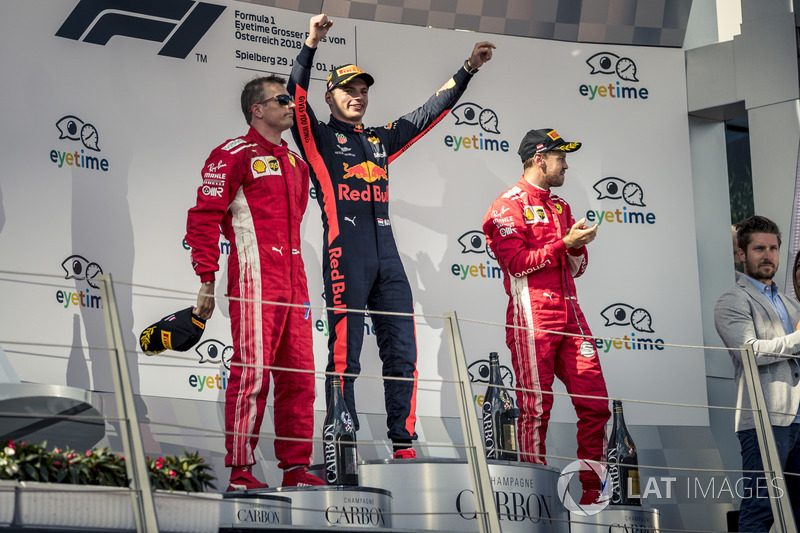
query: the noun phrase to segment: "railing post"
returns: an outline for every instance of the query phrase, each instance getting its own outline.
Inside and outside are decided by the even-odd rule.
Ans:
[[[138,416],[136,411],[120,321],[114,293],[113,284],[110,274],[104,274],[99,277],[103,306],[104,320],[109,344],[112,348],[110,353],[111,371],[114,382],[116,403],[120,420],[120,428],[127,472],[131,480],[132,497],[137,533],[158,533],[158,527],[153,497],[140,429]]]
[[[745,380],[749,394],[751,406],[754,410],[755,427],[759,444],[765,475],[768,481],[767,486],[774,518],[774,531],[788,533],[797,531],[783,471],[770,421],[769,414],[759,376],[758,368],[752,344],[747,343],[741,346]]]
[[[456,384],[456,390],[466,448],[466,453],[473,484],[479,529],[480,533],[499,533],[501,528],[493,494],[487,460],[484,452],[483,437],[472,402],[472,397],[468,370],[457,318],[455,311],[445,313],[445,323]]]

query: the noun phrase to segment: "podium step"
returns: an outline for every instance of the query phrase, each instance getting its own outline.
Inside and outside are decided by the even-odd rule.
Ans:
[[[222,531],[231,531],[259,529],[284,529],[290,526],[292,530],[305,531],[320,527],[327,528],[385,530],[392,529],[392,495],[388,490],[361,486],[316,486],[312,487],[271,488],[227,493],[223,496],[220,513],[220,527]]]
[[[441,531],[478,532],[477,511],[468,464],[464,460],[424,458],[423,459],[366,461],[359,464],[359,481],[366,485],[384,488],[393,494],[393,523],[395,527],[423,531]],[[489,468],[496,507],[498,511],[503,533],[569,533],[569,513],[557,497],[558,470],[544,465],[489,460]]]

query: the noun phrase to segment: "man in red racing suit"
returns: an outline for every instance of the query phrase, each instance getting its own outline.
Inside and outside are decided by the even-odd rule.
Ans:
[[[504,288],[509,297],[506,323],[530,329],[506,328],[506,338],[520,389],[517,393],[521,414],[518,425],[519,447],[522,461],[546,464],[545,437],[553,401],[552,388],[554,376],[560,378],[570,394],[596,396],[601,398],[571,397],[577,416],[578,458],[604,461],[606,445],[605,425],[610,416],[606,388],[599,360],[588,325],[577,301],[574,278],[583,274],[587,265],[586,245],[596,238],[597,225],[587,229],[584,218],[575,224],[569,204],[549,189],[563,185],[566,168],[566,153],[580,149],[581,143],[567,143],[552,129],[528,131],[520,145],[519,154],[524,164],[524,174],[517,184],[506,191],[490,206],[484,218],[483,230],[504,274]],[[597,478],[581,474],[581,480]],[[596,482],[588,489],[599,490]]]
[[[287,90],[297,99],[296,124],[292,131],[298,146],[311,167],[311,175],[322,212],[324,231],[323,273],[327,306],[336,309],[329,312],[329,360],[326,372],[346,375],[342,378],[344,399],[357,429],[359,425],[354,398],[354,375],[360,372],[360,353],[363,341],[364,310],[413,313],[412,293],[395,244],[388,214],[388,165],[444,117],[463,94],[473,74],[490,58],[494,45],[486,42],[477,44],[462,68],[422,106],[386,126],[370,128],[364,126],[362,120],[368,104],[368,90],[374,79],[355,65],[340,66],[329,75],[325,100],[332,112],[328,124],[318,122],[307,100],[311,69],[317,46],[333,23],[323,14],[311,18],[309,34],[292,70]],[[408,379],[384,381],[388,436],[392,440],[396,458],[410,458],[416,455],[410,444],[416,439],[415,420],[417,346],[413,319],[409,316],[393,316],[376,313],[371,315],[378,344],[383,376]],[[358,310],[349,314],[343,308]],[[328,401],[331,389],[326,385]]]
[[[308,201],[308,167],[300,157],[288,150],[280,134],[293,124],[293,103],[284,86],[285,79],[272,76],[254,79],[246,85],[241,96],[242,111],[251,127],[246,135],[227,141],[212,151],[203,169],[203,184],[198,188],[196,205],[188,212],[186,241],[192,250],[192,264],[202,283],[195,313],[207,320],[214,310],[214,279],[218,268],[220,228],[231,244],[228,266],[228,293],[233,349],[228,384],[225,392],[226,466],[232,468],[228,491],[267,487],[250,473],[269,391],[270,367],[274,381],[275,454],[284,473],[282,486],[320,485],[325,483],[307,472],[313,450],[314,366],[311,321],[307,308],[259,303],[264,301],[303,305],[309,302],[305,272],[301,252],[300,224]],[[279,368],[301,369],[308,372],[283,371]]]

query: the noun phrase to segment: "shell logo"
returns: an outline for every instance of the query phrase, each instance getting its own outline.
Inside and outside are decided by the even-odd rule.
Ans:
[[[257,159],[253,161],[253,165],[252,167],[255,172],[260,174],[266,171],[266,165],[263,160]]]

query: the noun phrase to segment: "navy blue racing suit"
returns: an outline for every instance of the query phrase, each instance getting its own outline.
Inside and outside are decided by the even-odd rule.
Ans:
[[[371,128],[342,122],[331,116],[327,124],[319,122],[307,102],[309,81],[315,50],[304,45],[295,62],[287,88],[296,101],[293,135],[299,149],[311,168],[311,177],[321,209],[324,232],[323,270],[326,304],[333,309],[328,311],[329,333],[329,359],[326,372],[358,374],[361,368],[359,359],[364,336],[364,313],[343,311],[347,309],[413,313],[411,289],[396,247],[388,214],[388,165],[444,117],[460,98],[472,76],[462,67],[421,107],[384,126]],[[394,442],[410,442],[418,438],[415,432],[417,376],[417,353],[415,327],[412,317],[371,314],[382,365],[382,376],[410,378],[414,380],[384,380],[388,436]],[[355,377],[343,377],[344,400],[358,428],[353,387]],[[326,401],[331,390],[326,386]]]

